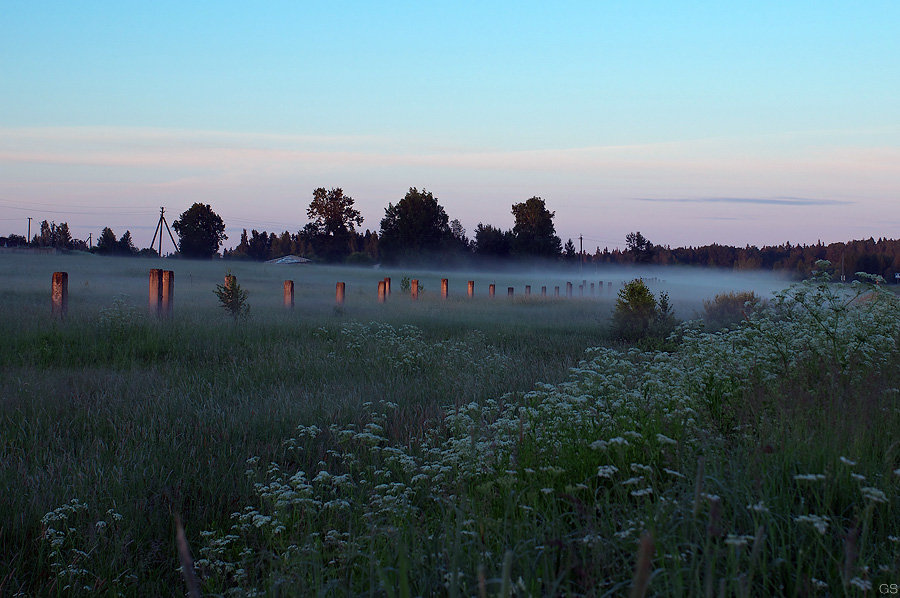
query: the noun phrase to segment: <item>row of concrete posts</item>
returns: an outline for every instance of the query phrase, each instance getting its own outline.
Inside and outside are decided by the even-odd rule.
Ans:
[[[171,317],[174,307],[174,271],[151,269],[149,273],[149,296],[148,305],[150,313],[161,318]],[[64,319],[68,311],[68,274],[64,272],[54,272],[52,278],[51,301],[51,316]],[[283,284],[283,298],[284,306],[292,309],[294,305],[294,280],[285,280]],[[386,277],[378,283],[377,297],[380,303],[384,303],[391,293],[391,277]],[[340,306],[344,304],[346,286],[345,282],[336,282],[336,303]],[[440,297],[445,300],[449,295],[449,279],[443,277],[440,284]],[[413,300],[419,299],[419,281],[413,278],[410,282],[410,293]],[[470,279],[467,283],[467,296],[473,299],[475,292],[475,282]],[[573,297],[573,283],[566,282],[566,297]],[[235,284],[236,278],[232,275],[225,275],[225,285]],[[488,288],[489,297],[495,297],[496,285],[492,283]],[[579,288],[580,296],[584,295],[587,281],[583,281]],[[525,297],[531,297],[531,285],[525,285]],[[547,286],[541,286],[541,297],[547,297]],[[560,297],[560,286],[554,286],[554,296]],[[590,283],[590,295],[595,296],[595,283]],[[514,297],[514,287],[508,287],[507,292],[509,297]],[[612,282],[606,281],[607,290],[612,289]],[[599,289],[602,294],[604,282],[600,280]]]

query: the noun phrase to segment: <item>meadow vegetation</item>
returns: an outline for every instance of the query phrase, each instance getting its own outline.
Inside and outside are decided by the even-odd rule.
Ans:
[[[184,587],[176,552],[174,514],[183,521],[203,593],[215,595],[369,594],[376,595],[621,595],[645,585],[651,595],[855,595],[897,581],[900,570],[900,390],[898,297],[870,284],[834,285],[824,275],[788,289],[713,333],[699,320],[678,325],[661,351],[614,335],[614,300],[438,298],[431,292],[415,303],[400,295],[379,306],[374,300],[376,273],[366,270],[365,296],[350,291],[343,310],[313,296],[333,297],[334,279],[351,271],[329,270],[300,284],[295,312],[278,309],[281,271],[235,268],[253,309],[250,317],[234,321],[218,307],[211,291],[222,276],[221,265],[191,265],[192,274],[178,273],[175,318],[167,323],[150,320],[143,304],[147,273],[118,271],[115,280],[139,277],[128,299],[80,282],[69,267],[72,304],[67,322],[49,323],[47,290],[27,277],[2,291],[0,474],[6,492],[0,528],[0,593],[143,595],[180,593]],[[96,280],[111,262],[78,264],[85,279]],[[418,273],[431,290],[438,284]]]

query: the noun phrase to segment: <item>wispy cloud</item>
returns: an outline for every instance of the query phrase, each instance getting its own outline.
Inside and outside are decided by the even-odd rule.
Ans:
[[[684,198],[656,198],[642,197],[633,199],[640,201],[670,203],[712,203],[735,204],[752,204],[796,206],[853,205],[854,201],[832,199],[797,197],[773,197],[767,198],[755,197],[706,197]]]

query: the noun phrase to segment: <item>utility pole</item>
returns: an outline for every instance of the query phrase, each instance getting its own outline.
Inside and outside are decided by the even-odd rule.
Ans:
[[[168,224],[164,216],[164,207],[160,207],[160,216],[150,247],[152,249],[157,237],[157,233],[159,236],[159,246],[158,253],[159,257],[163,257],[161,250],[162,246],[163,228],[167,231],[176,251],[177,251],[179,245],[175,241]]]
[[[28,231],[26,239],[26,245],[31,243],[31,234],[30,232],[31,228],[31,223],[32,217],[27,217],[28,225]]]
[[[584,272],[583,271],[584,260],[583,243],[583,235],[579,235],[580,249],[580,271]]]

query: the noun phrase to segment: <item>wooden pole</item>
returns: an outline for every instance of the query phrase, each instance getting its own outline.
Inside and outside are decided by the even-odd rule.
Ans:
[[[470,299],[474,297],[474,285],[475,285],[474,281],[470,280],[467,284],[467,295]]]
[[[419,283],[418,279],[412,279],[411,282],[411,287],[410,289],[411,293],[411,297],[413,300],[417,300],[419,296]]]
[[[571,282],[567,282],[566,285],[566,297],[570,299],[573,295],[573,285]]]
[[[384,278],[385,286],[385,297],[389,297],[391,293],[391,279],[390,277],[386,277]]]
[[[148,307],[151,315],[158,316],[160,313],[162,305],[162,269],[150,269],[149,274],[149,290]],[[227,276],[226,278],[226,286],[227,284]]]
[[[51,314],[54,318],[65,319],[68,309],[68,276],[67,272],[54,272],[52,276],[51,301]]]
[[[336,304],[341,307],[344,303],[345,297],[345,282],[336,282]]]
[[[386,284],[384,280],[378,281],[378,303],[384,303],[386,298]]]
[[[165,317],[171,317],[174,309],[174,288],[175,280],[174,271],[162,271],[162,278],[161,316]]]
[[[446,299],[448,297],[449,287],[448,283],[448,279],[444,278],[445,279],[441,279],[441,297],[442,299]]]
[[[495,293],[496,285],[494,284],[489,284],[489,295],[490,299],[495,297]]]
[[[530,285],[526,285],[525,288],[525,297],[530,297],[531,293],[531,287]]]
[[[546,297],[547,295],[547,288],[546,286],[542,286],[541,289],[541,295],[542,297]]]
[[[290,280],[285,280],[283,284],[283,297],[284,307],[291,309],[295,308],[294,307],[294,281]]]

